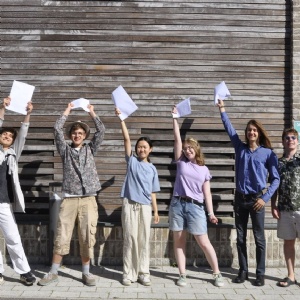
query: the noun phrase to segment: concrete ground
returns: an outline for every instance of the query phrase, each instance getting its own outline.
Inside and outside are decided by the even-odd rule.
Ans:
[[[250,280],[242,284],[238,284],[232,283],[232,279],[236,276],[238,270],[230,268],[223,268],[221,269],[225,282],[225,287],[219,288],[214,286],[210,268],[203,267],[187,267],[188,281],[187,287],[178,287],[175,283],[178,276],[178,271],[176,267],[167,266],[151,268],[151,276],[152,284],[149,288],[138,283],[134,283],[128,287],[123,286],[120,282],[122,278],[122,267],[102,267],[98,266],[92,267],[91,271],[96,277],[96,286],[92,287],[85,286],[81,281],[81,266],[77,265],[73,266],[62,266],[59,271],[59,281],[53,284],[43,287],[36,284],[28,287],[19,282],[19,277],[10,266],[5,265],[4,280],[0,285],[0,299],[29,299],[33,300],[44,299],[117,299],[121,300],[128,299],[226,299],[251,300],[255,299],[272,300],[278,299],[295,300],[300,300],[300,288],[299,284],[291,286],[287,288],[278,287],[276,284],[278,280],[286,276],[286,269],[282,268],[267,268],[265,287],[257,287],[252,284],[255,277],[255,270],[250,270]],[[46,273],[49,271],[49,266],[41,265],[31,265],[33,274],[37,277],[37,282]]]

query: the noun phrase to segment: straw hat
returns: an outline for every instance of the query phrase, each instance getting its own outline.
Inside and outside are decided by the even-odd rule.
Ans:
[[[74,126],[78,124],[81,127],[85,130],[86,134],[86,139],[87,139],[90,133],[90,129],[88,125],[86,123],[82,122],[79,119],[78,121],[71,123],[68,125],[67,125],[65,130],[66,134],[69,137],[67,138],[71,138],[71,132]]]

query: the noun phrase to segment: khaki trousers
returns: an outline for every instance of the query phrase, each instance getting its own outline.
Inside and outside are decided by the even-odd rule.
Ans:
[[[70,198],[65,198],[61,204],[58,220],[56,236],[54,242],[54,254],[64,255],[68,254],[70,250],[70,244],[76,220],[78,224],[78,235],[80,247],[80,253],[81,257],[92,258],[94,257],[94,247],[96,240],[95,236],[96,234],[98,218],[98,208],[95,197],[74,197]]]

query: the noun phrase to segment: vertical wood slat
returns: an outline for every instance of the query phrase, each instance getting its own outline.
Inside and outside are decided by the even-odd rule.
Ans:
[[[19,80],[37,86],[33,97],[34,111],[31,120],[30,132],[20,164],[21,179],[27,202],[28,212],[42,214],[47,211],[48,199],[47,194],[49,183],[61,180],[61,164],[54,147],[52,128],[56,119],[70,101],[82,97],[89,99],[105,123],[107,130],[104,144],[96,159],[100,178],[104,187],[99,196],[103,216],[112,214],[121,204],[119,193],[125,173],[122,140],[118,120],[114,117],[111,93],[118,85],[123,85],[140,109],[126,120],[134,141],[142,134],[150,135],[154,142],[153,160],[159,171],[162,192],[157,195],[162,213],[167,213],[175,171],[171,163],[173,138],[170,113],[172,106],[187,97],[191,97],[193,114],[182,121],[182,136],[192,135],[199,139],[207,158],[207,163],[213,174],[212,185],[215,206],[219,215],[231,216],[234,185],[234,155],[229,141],[221,124],[218,111],[213,105],[213,87],[225,79],[233,98],[225,102],[227,110],[239,134],[243,134],[244,126],[249,118],[260,119],[269,132],[277,154],[281,152],[280,137],[283,127],[289,124],[290,116],[290,3],[282,0],[270,1],[130,1],[82,1],[6,0],[1,3],[1,73],[1,96],[8,94],[13,80]],[[76,111],[70,115],[69,121],[80,119],[92,125],[88,116],[82,111]],[[6,118],[7,125],[18,126],[22,118],[8,112]]]

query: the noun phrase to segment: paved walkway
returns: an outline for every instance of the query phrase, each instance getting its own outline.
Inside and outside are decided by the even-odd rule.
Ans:
[[[287,288],[276,287],[276,283],[279,278],[284,278],[287,270],[278,268],[267,268],[266,283],[264,287],[256,287],[251,284],[254,278],[253,269],[250,275],[250,281],[247,281],[243,284],[236,284],[232,283],[232,279],[236,276],[237,270],[226,268],[221,269],[225,282],[225,286],[221,288],[214,287],[210,269],[203,267],[189,267],[187,271],[188,277],[188,286],[181,288],[175,285],[178,274],[177,268],[171,267],[157,267],[151,268],[151,272],[152,286],[148,287],[143,286],[137,283],[133,283],[130,287],[125,287],[120,283],[122,272],[122,267],[92,267],[91,272],[96,276],[97,284],[93,287],[87,287],[81,283],[81,266],[61,266],[59,274],[59,282],[43,287],[34,284],[33,286],[25,286],[19,282],[19,277],[10,266],[5,266],[4,280],[0,287],[0,299],[29,299],[33,300],[40,299],[79,299],[83,300],[90,299],[169,299],[226,299],[251,300],[256,299],[271,300],[280,299],[293,300],[300,299],[300,285],[293,285]],[[32,265],[32,271],[38,279],[43,277],[44,274],[49,271],[49,267],[44,265]]]

